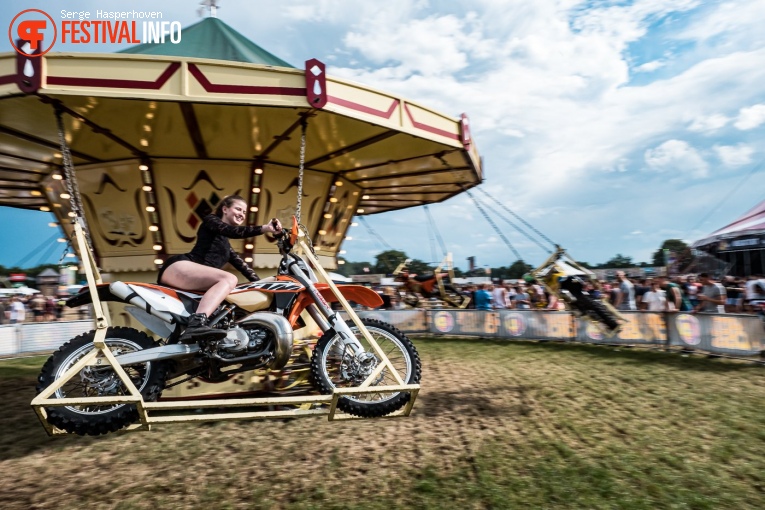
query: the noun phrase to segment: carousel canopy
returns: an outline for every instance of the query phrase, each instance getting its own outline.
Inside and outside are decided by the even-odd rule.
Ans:
[[[759,249],[765,246],[765,199],[757,205],[729,224],[717,230],[706,237],[694,243],[692,247],[701,249],[714,245],[720,251],[728,251],[738,249]]]
[[[32,58],[13,52],[0,55],[0,206],[54,211],[64,228],[70,233],[69,187],[62,177],[62,157],[55,112],[60,111],[96,253],[107,271],[149,270],[170,254],[187,252],[200,220],[225,194],[240,193],[250,205],[249,224],[261,224],[276,216],[286,221],[296,208],[298,167],[303,153],[305,166],[302,218],[320,255],[334,258],[354,215],[372,214],[442,201],[482,182],[481,162],[465,116],[457,119],[401,97],[326,75],[323,62],[308,60],[304,69],[293,68],[255,45],[219,20],[210,18],[184,30],[181,45],[143,45],[115,54],[51,53]],[[255,238],[234,247],[246,255],[277,252],[275,247]],[[279,256],[258,259],[269,267]],[[305,150],[301,151],[301,131],[306,128]]]

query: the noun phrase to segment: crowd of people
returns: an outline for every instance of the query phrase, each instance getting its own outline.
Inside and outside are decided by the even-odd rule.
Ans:
[[[633,279],[623,272],[617,272],[615,281],[586,282],[585,290],[593,297],[609,303],[619,310],[628,311],[678,311],[714,313],[754,313],[758,304],[765,304],[765,278],[761,275],[752,275],[747,278],[727,276],[719,282],[706,273],[695,275]],[[515,309],[562,310],[564,305],[542,285],[536,282],[515,281],[469,285],[462,289],[463,294],[472,298],[468,308],[482,310]]]
[[[61,320],[65,304],[65,298],[58,299],[53,297],[37,294],[32,296],[24,296],[16,295],[0,298],[0,324],[15,324],[27,322],[44,322]]]

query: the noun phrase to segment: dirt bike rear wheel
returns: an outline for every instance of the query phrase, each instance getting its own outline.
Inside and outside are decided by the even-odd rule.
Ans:
[[[351,369],[353,353],[345,348],[339,335],[325,334],[316,344],[311,362],[311,382],[321,394],[331,394],[335,388],[360,386],[366,378],[363,374],[353,374]],[[421,363],[416,349],[409,338],[392,325],[376,320],[363,318],[362,321],[374,339],[385,353],[405,384],[419,384],[421,373]],[[401,408],[409,402],[411,394],[402,392],[392,392],[380,394],[359,394],[352,397],[341,397],[338,401],[338,407],[343,411],[356,416],[372,418],[384,416]],[[387,367],[370,386],[381,386],[398,385]],[[348,320],[348,324],[367,352],[374,352],[355,324]],[[376,362],[379,363],[379,358],[375,356]]]
[[[70,433],[81,435],[99,435],[119,430],[138,420],[137,406],[130,404],[97,404],[46,408],[48,422]],[[71,378],[49,398],[68,398],[129,395],[125,386],[108,363],[105,367],[87,366]],[[93,341],[95,334],[94,330],[78,336],[66,343],[47,360],[40,373],[36,390],[38,394],[59,379],[70,368],[95,348]],[[156,401],[163,389],[167,375],[167,364],[162,362],[147,362],[123,367],[145,401]],[[144,333],[131,328],[114,327],[107,330],[105,342],[113,354],[118,355],[150,348],[157,346],[153,339]]]

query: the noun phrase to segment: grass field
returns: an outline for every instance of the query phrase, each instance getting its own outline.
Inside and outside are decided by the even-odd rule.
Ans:
[[[325,418],[164,426],[148,432],[117,434],[99,438],[47,437],[29,406],[42,358],[0,362],[0,395],[4,401],[0,420],[0,509],[320,508],[496,508],[763,509],[765,501],[765,366],[599,346],[420,339],[415,342],[423,359],[423,387],[411,418],[330,423]]]

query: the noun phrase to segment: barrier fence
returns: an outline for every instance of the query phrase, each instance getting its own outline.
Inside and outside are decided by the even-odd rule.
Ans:
[[[762,321],[757,316],[732,314],[691,314],[680,312],[621,312],[626,321],[618,335],[607,339],[591,322],[577,318],[570,312],[522,310],[485,311],[471,310],[376,310],[359,312],[360,317],[380,320],[392,324],[405,333],[427,333],[439,335],[484,337],[511,340],[529,339],[619,345],[641,345],[688,348],[711,353],[746,357],[760,355],[765,349],[765,332]],[[0,325],[0,356],[56,350],[68,340],[93,328],[93,320]]]
[[[24,323],[0,326],[0,355],[15,355],[34,352],[54,351],[73,337],[94,329],[93,320],[82,320],[78,321],[29,323]]]
[[[733,314],[692,314],[680,312],[620,312],[626,320],[617,336],[606,338],[591,321],[579,319],[569,312],[524,310],[481,311],[476,310],[362,311],[359,316],[381,320],[393,324],[405,333],[421,333],[426,332],[436,335],[471,336],[513,340],[530,339],[620,345],[642,345],[691,349],[712,353],[746,357],[760,355],[765,349],[765,330],[758,316]]]

